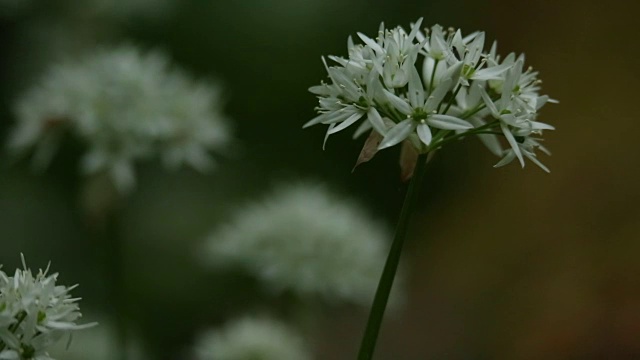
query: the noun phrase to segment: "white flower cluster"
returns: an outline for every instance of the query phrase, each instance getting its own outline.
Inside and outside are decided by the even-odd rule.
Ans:
[[[77,286],[67,287],[56,284],[57,274],[47,275],[48,269],[44,271],[40,270],[37,275],[33,276],[31,270],[27,268],[23,258],[23,270],[17,269],[13,277],[8,276],[0,270],[0,359],[31,360],[53,360],[48,353],[48,349],[65,335],[74,330],[84,329],[96,325],[95,323],[80,325],[75,323],[81,316],[78,304],[79,298],[71,298],[69,292]]]
[[[85,331],[74,333],[72,347],[63,341],[59,342],[49,350],[49,355],[57,359],[68,360],[112,360],[117,357],[114,355],[121,353],[117,347],[119,343],[115,338],[116,334],[116,330],[112,321],[107,317],[102,317],[98,314],[90,316],[99,320],[100,326],[92,329],[91,331]],[[128,360],[149,360],[149,356],[146,353],[139,336],[131,331],[127,331],[127,337],[126,348],[125,352]]]
[[[495,41],[488,52],[484,49],[485,34],[478,31],[464,37],[460,30],[446,30],[437,24],[421,33],[422,18],[412,26],[409,34],[402,28],[386,29],[382,23],[376,39],[357,33],[363,44],[355,44],[350,36],[348,43],[348,58],[328,56],[337,65],[329,66],[325,63],[331,82],[312,87],[310,91],[319,97],[318,116],[304,125],[328,124],[327,137],[365,119],[356,131],[354,138],[372,129],[364,148],[374,146],[374,152],[407,141],[420,153],[426,153],[440,148],[450,141],[471,135],[478,135],[492,152],[504,158],[495,166],[506,164],[517,158],[524,167],[524,156],[548,172],[536,157],[535,148],[548,152],[540,145],[538,137],[544,130],[553,130],[552,126],[536,121],[538,110],[551,99],[547,96],[538,94],[540,82],[535,71],[530,68],[523,70],[524,56],[511,53],[503,59],[497,55]],[[504,151],[496,135],[505,137],[509,147]]]
[[[269,318],[257,318],[248,317],[233,321],[220,330],[211,330],[203,334],[196,345],[197,360],[307,360],[311,358],[302,338],[295,332],[283,323]]]
[[[215,87],[197,82],[179,70],[171,69],[166,57],[158,53],[143,53],[133,47],[125,46],[113,49],[103,49],[87,57],[53,66],[42,80],[18,102],[16,108],[17,124],[9,140],[9,148],[18,154],[34,149],[33,162],[40,168],[46,167],[55,153],[62,136],[69,133],[87,148],[80,163],[82,171],[87,174],[108,173],[121,191],[130,190],[135,183],[133,164],[136,160],[159,155],[167,166],[174,167],[184,163],[200,170],[207,170],[213,163],[208,151],[219,149],[228,143],[230,136],[221,108],[219,90]]]
[[[290,290],[302,297],[321,297],[329,301],[341,300],[368,306],[373,298],[385,260],[387,232],[385,228],[369,217],[358,207],[339,198],[322,187],[304,184],[281,187],[263,201],[252,204],[241,210],[232,221],[210,235],[207,239],[203,255],[207,264],[216,267],[236,266],[250,272],[275,292]]]

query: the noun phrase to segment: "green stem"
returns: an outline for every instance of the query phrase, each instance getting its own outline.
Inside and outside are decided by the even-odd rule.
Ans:
[[[80,194],[87,228],[98,247],[100,251],[98,260],[101,267],[106,292],[103,305],[107,310],[110,317],[114,324],[113,334],[115,347],[109,357],[115,360],[126,360],[128,315],[125,289],[126,281],[124,270],[125,245],[119,229],[119,217],[122,206],[122,195],[115,186],[110,176],[106,173],[100,173],[85,180]]]
[[[372,358],[389,296],[397,270],[412,211],[416,201],[417,188],[424,174],[426,167],[428,154],[421,154],[418,159],[414,173],[407,190],[394,237],[378,286],[371,309],[359,351],[358,360],[369,360]]]
[[[431,76],[429,85],[428,94],[431,95],[434,86],[435,76],[437,67],[440,60],[436,59],[434,62],[434,67]]]
[[[127,352],[127,322],[128,314],[126,310],[124,264],[124,245],[122,238],[119,234],[117,214],[113,211],[106,215],[105,223],[103,224],[105,252],[105,264],[108,275],[112,304],[112,314],[115,327],[116,345],[116,359],[121,360],[127,360],[128,357]]]
[[[468,136],[486,133],[488,132],[486,131],[498,125],[498,121],[493,121],[477,128],[472,129],[462,133],[456,134],[439,141],[434,148],[435,149],[440,148],[449,143],[457,139]]]

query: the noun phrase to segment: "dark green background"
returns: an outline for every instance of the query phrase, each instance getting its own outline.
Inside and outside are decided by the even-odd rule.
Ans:
[[[516,164],[493,170],[496,160],[474,139],[451,146],[437,156],[422,188],[419,214],[415,216],[405,258],[409,272],[409,296],[405,310],[384,324],[379,359],[623,359],[640,357],[640,264],[640,209],[637,96],[638,66],[636,7],[621,0],[568,2],[534,1],[303,1],[182,1],[163,19],[139,15],[115,19],[80,10],[73,1],[38,2],[13,13],[0,14],[0,135],[4,139],[13,120],[9,106],[49,63],[65,56],[72,57],[97,45],[129,43],[166,51],[180,68],[223,85],[227,113],[233,120],[237,143],[230,155],[222,158],[219,169],[205,176],[188,170],[168,174],[155,162],[138,166],[138,189],[128,200],[120,218],[120,231],[126,242],[127,299],[135,325],[159,358],[173,359],[190,344],[196,331],[238,312],[238,304],[259,302],[248,282],[203,273],[192,258],[202,238],[243,203],[259,197],[280,181],[307,179],[328,181],[338,192],[359,200],[392,226],[400,205],[401,184],[398,179],[397,148],[387,151],[350,173],[362,143],[346,132],[330,137],[326,152],[321,149],[324,130],[321,126],[302,131],[300,126],[314,115],[315,97],[306,91],[326,76],[320,55],[346,55],[346,37],[359,31],[374,35],[381,20],[390,26],[404,25],[425,16],[425,23],[461,27],[465,33],[484,29],[489,40],[499,40],[499,53],[526,52],[528,64],[540,71],[544,91],[561,102],[544,108],[539,120],[553,124],[558,130],[544,134],[554,156],[542,159],[553,171],[547,175],[531,164],[522,171]],[[44,267],[50,259],[64,283],[82,283],[76,294],[84,297],[83,306],[94,311],[106,303],[100,247],[88,238],[78,206],[77,154],[72,146],[64,149],[45,174],[31,174],[27,164],[0,157],[0,261],[9,271],[19,264],[19,253],[23,251],[32,267]],[[364,323],[365,310],[324,308],[313,343],[320,359],[353,359]],[[63,29],[59,45],[50,28]]]

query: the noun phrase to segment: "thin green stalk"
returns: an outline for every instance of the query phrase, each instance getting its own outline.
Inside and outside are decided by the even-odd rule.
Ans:
[[[104,172],[85,180],[81,194],[80,192],[82,208],[84,212],[87,229],[100,250],[99,260],[106,290],[104,305],[114,323],[113,336],[115,340],[115,348],[109,358],[116,360],[127,360],[127,335],[128,310],[125,291],[126,279],[124,271],[124,263],[125,245],[121,235],[118,221],[123,199],[121,194],[115,186],[110,176]]]
[[[414,173],[407,190],[391,247],[378,286],[371,309],[359,351],[358,360],[369,360],[372,358],[384,314],[397,270],[405,238],[407,233],[409,221],[416,201],[417,189],[426,169],[428,154],[421,154],[418,159]]]
[[[119,233],[117,218],[117,214],[113,212],[106,215],[105,223],[103,225],[105,253],[105,263],[109,285],[110,297],[112,300],[112,314],[115,327],[116,344],[116,360],[127,360],[128,356],[127,351],[128,346],[127,339],[127,323],[128,313],[126,308],[125,291],[124,256],[124,244]]]

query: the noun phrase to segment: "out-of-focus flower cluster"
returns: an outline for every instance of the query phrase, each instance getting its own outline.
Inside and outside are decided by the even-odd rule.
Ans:
[[[387,231],[380,223],[373,220],[359,207],[342,199],[320,186],[301,183],[279,188],[267,198],[241,209],[230,222],[214,232],[208,237],[203,254],[204,261],[211,267],[239,267],[252,274],[275,292],[290,291],[306,299],[320,298],[332,301],[344,301],[368,306],[372,299],[385,261]]]
[[[523,167],[525,157],[544,169],[549,171],[537,158],[535,150],[548,151],[538,142],[543,130],[552,130],[553,126],[537,121],[538,110],[550,100],[548,96],[538,94],[541,84],[532,68],[524,69],[524,56],[512,53],[502,59],[497,53],[495,41],[489,51],[485,50],[485,34],[477,31],[464,37],[460,30],[446,29],[436,25],[421,32],[421,18],[413,25],[408,33],[401,27],[386,29],[382,23],[376,38],[357,33],[363,44],[356,44],[349,36],[348,43],[348,58],[329,56],[334,65],[330,66],[324,61],[331,82],[312,87],[310,91],[319,97],[318,116],[307,123],[305,127],[320,123],[329,125],[325,138],[347,128],[363,119],[354,134],[354,138],[371,130],[358,162],[369,161],[377,151],[404,142],[413,146],[404,146],[402,150],[414,153],[403,158],[415,159],[416,153],[426,153],[440,148],[451,141],[471,135],[478,135],[491,152],[503,158],[495,166],[501,166],[517,158]],[[503,135],[509,146],[505,150],[497,137]]]
[[[71,298],[70,291],[77,286],[67,287],[56,284],[57,274],[48,275],[48,270],[40,271],[34,276],[31,270],[27,268],[23,258],[24,269],[17,269],[12,278],[0,270],[0,359],[23,359],[46,360],[52,359],[48,353],[49,348],[65,335],[70,335],[71,331],[87,328],[96,325],[94,323],[79,325],[75,322],[81,317],[78,304],[79,298]]]
[[[178,69],[171,69],[167,57],[159,53],[143,53],[130,45],[117,48],[100,50],[86,57],[56,65],[16,105],[17,124],[9,140],[9,147],[15,154],[33,150],[33,164],[40,168],[46,167],[54,155],[63,136],[69,133],[87,148],[80,163],[82,171],[87,174],[108,173],[120,191],[128,191],[135,183],[133,165],[136,160],[158,156],[170,167],[187,164],[199,170],[207,170],[213,163],[209,150],[218,150],[229,142],[229,130],[221,111],[219,89],[208,84],[197,82]]]
[[[100,326],[93,328],[89,331],[74,332],[72,346],[63,341],[59,342],[49,350],[49,354],[56,359],[67,360],[113,360],[119,352],[117,351],[118,342],[115,338],[117,333],[113,321],[106,317],[95,314],[88,314],[93,318],[99,320]],[[125,352],[128,359],[133,360],[148,360],[150,357],[146,354],[146,350],[140,338],[136,332],[130,329],[127,333],[127,339]]]
[[[283,323],[266,317],[262,318],[247,317],[232,321],[223,328],[211,330],[201,335],[195,347],[198,360],[307,360],[311,358],[306,345],[300,335]]]

